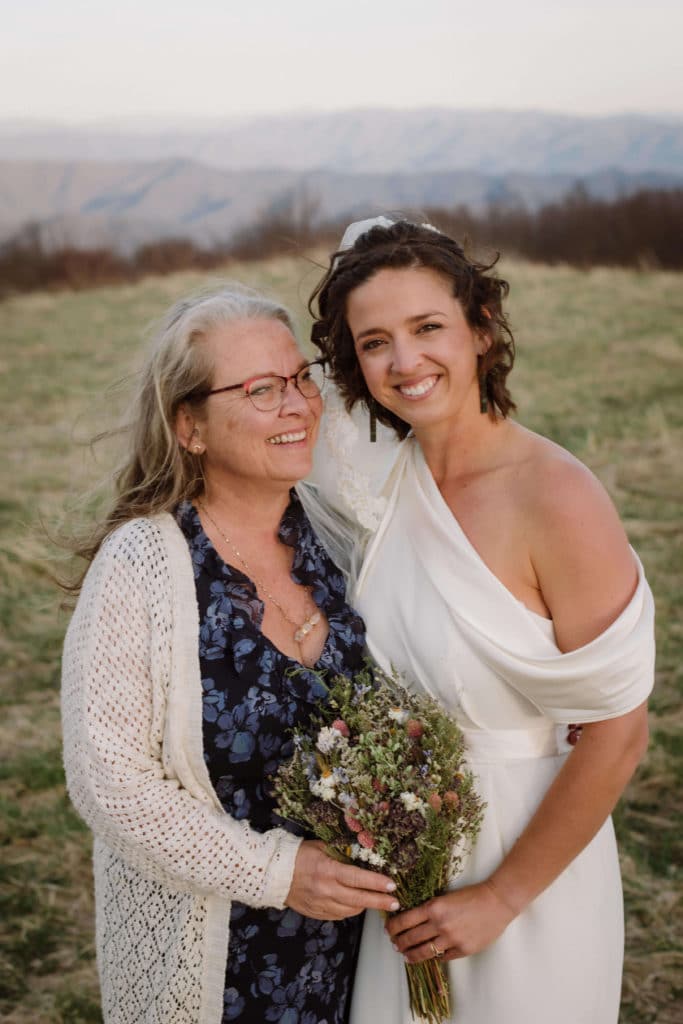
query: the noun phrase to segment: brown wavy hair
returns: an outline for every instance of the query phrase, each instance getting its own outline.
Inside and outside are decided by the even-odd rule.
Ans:
[[[469,326],[492,339],[488,350],[479,358],[478,373],[482,397],[486,395],[489,416],[505,416],[516,407],[507,388],[506,380],[514,362],[515,350],[514,339],[502,306],[509,291],[508,283],[491,272],[498,262],[499,254],[489,264],[470,259],[455,240],[430,227],[399,220],[387,227],[375,226],[359,237],[351,248],[338,251],[332,255],[330,267],[312,294],[308,306],[314,321],[311,333],[312,341],[320,351],[349,411],[360,401],[384,424],[394,429],[401,440],[409,433],[409,424],[377,403],[371,396],[361,372],[352,337],[346,318],[346,305],[350,293],[382,269],[420,267],[436,271],[452,283],[453,295],[460,303]]]

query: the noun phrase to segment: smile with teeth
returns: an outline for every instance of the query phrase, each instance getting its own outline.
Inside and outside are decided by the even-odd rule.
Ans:
[[[286,444],[298,442],[305,440],[306,436],[306,430],[301,430],[301,431],[285,433],[268,438],[268,443],[275,445]]]
[[[438,375],[432,375],[417,383],[408,385],[400,385],[396,388],[403,396],[411,398],[421,397],[431,391],[438,379]]]

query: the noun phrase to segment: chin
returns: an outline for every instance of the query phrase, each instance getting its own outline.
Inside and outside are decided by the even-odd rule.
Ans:
[[[310,454],[305,457],[292,458],[278,468],[274,473],[274,478],[290,480],[295,483],[305,478],[311,473],[313,466],[313,460]]]

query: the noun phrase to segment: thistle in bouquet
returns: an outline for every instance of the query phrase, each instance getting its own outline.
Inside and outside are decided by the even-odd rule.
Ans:
[[[337,859],[384,871],[393,877],[402,910],[413,909],[443,891],[449,879],[459,870],[478,833],[484,808],[475,790],[473,777],[464,764],[464,739],[458,724],[429,696],[409,693],[395,675],[388,675],[371,662],[351,679],[340,675],[326,682],[329,697],[308,731],[295,730],[293,759],[281,767],[273,781],[280,814],[310,829]],[[406,965],[412,1015],[434,1024],[449,1018],[451,1010],[447,973],[440,959]]]

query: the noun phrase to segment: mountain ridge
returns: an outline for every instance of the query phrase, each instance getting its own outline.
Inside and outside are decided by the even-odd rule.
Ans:
[[[368,216],[380,211],[409,212],[433,206],[466,206],[477,213],[493,203],[533,209],[563,199],[578,183],[594,198],[613,199],[646,188],[683,187],[683,118],[628,114],[593,118],[536,111],[467,111],[444,108],[385,110],[378,108],[327,113],[299,112],[294,114],[195,120],[180,118],[129,121],[65,125],[0,120],[0,242],[17,233],[28,222],[35,223],[48,244],[109,245],[128,251],[145,242],[181,235],[203,246],[227,242],[237,233],[262,219],[289,212],[316,222]]]
[[[462,205],[477,213],[494,203],[536,209],[550,202],[561,201],[578,182],[593,197],[609,199],[647,188],[683,187],[683,175],[627,174],[612,168],[580,179],[573,175],[483,175],[477,171],[427,172],[419,174],[350,174],[324,171],[298,172],[259,168],[245,172],[216,169],[184,158],[149,162],[47,161],[0,161],[0,241],[9,239],[28,223],[37,224],[45,244],[51,248],[70,244],[82,247],[109,246],[128,252],[144,242],[183,236],[204,247],[230,240],[238,232],[263,219],[284,214],[309,219],[312,224],[344,218],[355,219],[381,212],[408,213],[436,206],[451,208]]]
[[[309,112],[210,119],[142,120],[134,130],[129,120],[43,126],[0,120],[0,155],[4,159],[120,160],[137,161],[189,157],[209,166],[242,171],[264,166],[292,170],[335,170],[350,173],[397,173],[475,169],[492,175],[515,172],[588,174],[610,166],[634,173],[653,171],[683,173],[683,117],[628,114],[592,117],[536,111],[455,110],[441,106],[407,110],[372,108],[323,113]]]

